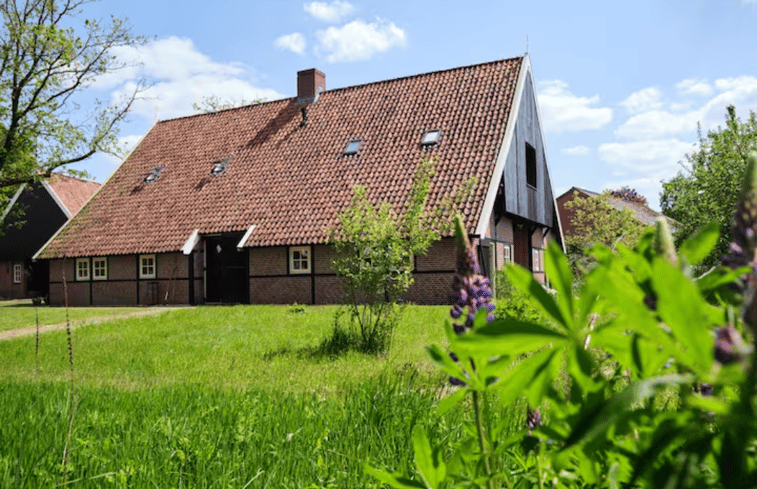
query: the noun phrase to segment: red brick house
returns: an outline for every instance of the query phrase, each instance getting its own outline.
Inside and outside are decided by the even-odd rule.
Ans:
[[[635,218],[644,225],[654,225],[656,221],[660,216],[667,220],[671,230],[675,230],[680,223],[648,207],[644,200],[623,198],[610,194],[608,202],[611,206],[619,210],[627,208],[633,211]],[[577,198],[591,198],[600,196],[601,194],[593,191],[577,187],[572,187],[569,190],[557,197],[556,201],[563,232],[566,238],[574,235],[574,228],[573,224],[574,210],[565,205]]]
[[[21,185],[7,206],[0,215],[0,298],[11,299],[46,296],[48,292],[49,274],[46,261],[33,262],[32,257],[81,207],[99,188],[100,184],[54,173],[50,178],[37,183]],[[16,215],[13,209],[20,209],[20,215]]]
[[[459,209],[474,243],[478,246],[486,274],[511,259],[541,274],[542,251],[548,238],[561,237],[529,60],[527,56],[327,91],[325,75],[314,69],[298,72],[296,97],[157,123],[86,207],[41,250],[37,258],[50,260],[50,290],[53,303],[61,303],[63,270],[67,278],[70,304],[243,303],[332,303],[340,300],[340,285],[331,265],[333,250],[327,243],[327,229],[337,225],[336,215],[348,205],[355,184],[365,184],[373,201],[387,200],[400,212],[407,201],[413,175],[424,156],[438,157],[429,195],[429,206],[453,194],[468,177],[477,178],[472,193]],[[415,261],[415,282],[406,299],[420,303],[445,303],[454,269],[454,244],[447,236]]]

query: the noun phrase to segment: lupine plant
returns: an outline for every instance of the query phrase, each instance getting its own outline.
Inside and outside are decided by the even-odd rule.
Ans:
[[[545,324],[509,318],[488,322],[486,301],[468,304],[476,309],[470,327],[445,326],[453,358],[438,346],[427,347],[431,359],[452,378],[463,380],[452,395],[438,402],[440,412],[460,403],[473,409],[465,440],[454,446],[432,442],[420,427],[413,432],[416,473],[394,474],[368,467],[367,471],[385,483],[398,488],[493,487],[610,487],[712,487],[735,488],[757,487],[757,356],[753,345],[757,338],[757,156],[752,154],[737,214],[732,257],[723,265],[695,278],[694,269],[710,252],[718,240],[717,225],[709,225],[676,249],[664,220],[645,233],[633,250],[619,243],[615,251],[601,244],[590,250],[597,263],[578,289],[574,289],[571,267],[557,244],[548,246],[545,269],[554,290],[548,291],[527,270],[514,266],[507,271],[512,284],[530,295],[531,302],[549,319]],[[525,398],[526,422],[520,431],[509,433],[504,427],[507,421],[493,414]],[[452,318],[462,317],[458,305],[452,308]]]

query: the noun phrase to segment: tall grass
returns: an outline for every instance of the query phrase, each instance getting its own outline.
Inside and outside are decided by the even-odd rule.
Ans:
[[[318,355],[317,347],[332,329],[333,307],[238,306],[173,310],[161,315],[117,320],[75,329],[76,381],[75,406],[71,407],[70,361],[65,330],[41,334],[38,370],[33,336],[0,343],[0,487],[27,488],[64,486],[71,487],[328,488],[379,487],[375,480],[363,474],[364,464],[410,474],[414,470],[411,434],[415,425],[423,425],[433,440],[456,442],[463,431],[463,414],[457,409],[438,417],[434,406],[448,391],[447,380],[426,359],[422,346],[445,343],[441,325],[448,313],[446,307],[407,307],[388,356],[371,356],[354,353],[335,358]],[[522,408],[517,407],[494,415],[512,419],[511,431],[522,425]],[[66,465],[60,461],[71,426]]]
[[[438,392],[419,391],[407,374],[349,387],[341,398],[325,398],[315,395],[282,395],[262,390],[244,392],[187,385],[127,391],[110,387],[80,389],[68,463],[68,485],[79,487],[376,487],[373,481],[361,470],[365,462],[407,472],[412,469],[412,451],[409,440],[414,425],[421,424],[440,437],[455,437],[460,425],[460,413],[454,410],[441,419],[433,414]],[[66,434],[68,389],[64,384],[35,384],[6,381],[0,383],[5,401],[0,404],[0,441],[0,487],[54,487],[61,479],[60,455]]]
[[[441,325],[447,312],[444,307],[409,306],[395,335],[393,349],[385,356],[372,356],[350,353],[334,359],[318,355],[317,347],[331,332],[334,306],[308,307],[302,312],[292,313],[284,306],[235,306],[172,310],[160,315],[116,320],[75,330],[77,385],[134,388],[190,383],[222,388],[265,389],[296,393],[301,392],[337,395],[347,386],[370,379],[397,365],[412,364],[432,383],[440,384],[444,379],[426,359],[422,346],[445,341]],[[35,378],[34,337],[27,337],[0,342],[0,378],[25,380]],[[38,380],[51,382],[68,380],[70,374],[65,331],[43,333],[40,343]]]

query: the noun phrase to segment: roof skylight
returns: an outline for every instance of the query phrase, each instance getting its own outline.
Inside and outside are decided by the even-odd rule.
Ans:
[[[430,146],[435,145],[439,142],[440,134],[440,130],[429,130],[424,133],[422,140],[421,145],[426,146]]]
[[[164,166],[156,166],[152,171],[152,172],[145,177],[144,182],[145,183],[147,184],[152,183],[157,180],[159,175],[162,171],[164,168]]]
[[[228,164],[230,163],[230,159],[224,159],[215,163],[210,173],[215,176],[224,173],[227,168]]]
[[[348,144],[343,154],[346,156],[349,156],[357,154],[359,150],[362,143],[362,139],[356,138],[348,143]]]

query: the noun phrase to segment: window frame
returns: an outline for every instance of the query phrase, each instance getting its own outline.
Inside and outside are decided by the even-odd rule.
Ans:
[[[23,265],[19,263],[15,263],[13,266],[13,283],[16,284],[21,284],[23,280]]]
[[[543,263],[543,249],[534,247],[532,250],[532,264],[533,272],[544,272]]]
[[[299,275],[310,274],[312,270],[312,250],[310,246],[291,246],[289,249],[289,273],[292,275]],[[303,264],[303,259],[301,253],[305,250],[306,255],[304,260],[307,266],[306,268],[295,268],[295,262],[300,266]],[[300,253],[300,257],[295,260],[295,253]]]
[[[108,279],[108,264],[107,257],[97,257],[92,259],[91,273],[92,280],[103,281]],[[103,275],[98,275],[98,271],[103,270]],[[100,269],[97,265],[101,263],[104,265]]]
[[[138,273],[139,279],[155,279],[157,275],[157,259],[156,254],[140,254],[138,263],[139,267]],[[145,266],[143,261],[147,259],[152,259],[152,264],[147,266],[152,268],[152,271],[149,273],[144,273]]]
[[[504,243],[503,246],[503,260],[504,264],[508,264],[513,262],[512,259],[512,254],[513,256],[512,249],[513,245],[508,243]]]
[[[89,258],[77,258],[75,261],[75,281],[89,281],[91,276],[90,263]],[[83,270],[87,273],[82,273]],[[84,265],[83,267],[79,265]]]

